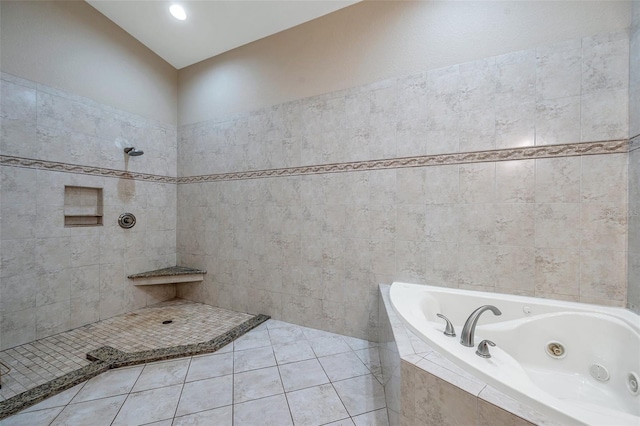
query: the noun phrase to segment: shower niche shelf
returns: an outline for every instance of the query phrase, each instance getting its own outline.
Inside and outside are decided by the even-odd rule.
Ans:
[[[129,275],[128,278],[133,280],[133,284],[137,286],[146,285],[177,284],[191,282],[202,282],[207,271],[194,268],[178,266],[171,267]]]
[[[103,192],[102,188],[85,187],[75,186],[65,186],[64,191],[64,227],[71,227],[103,226]]]

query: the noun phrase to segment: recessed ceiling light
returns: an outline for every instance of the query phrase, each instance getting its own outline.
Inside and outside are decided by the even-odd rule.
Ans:
[[[170,6],[169,10],[173,17],[174,17],[179,20],[186,20],[186,13],[183,7],[179,5],[175,4],[171,6]]]

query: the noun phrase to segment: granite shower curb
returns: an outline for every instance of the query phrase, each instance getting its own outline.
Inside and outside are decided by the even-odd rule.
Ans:
[[[197,343],[129,353],[107,346],[88,352],[86,356],[93,363],[12,397],[0,403],[0,420],[12,415],[20,411],[111,369],[177,358],[212,353],[225,346],[252,329],[268,320],[270,316],[262,314],[258,314],[230,330],[208,341]]]

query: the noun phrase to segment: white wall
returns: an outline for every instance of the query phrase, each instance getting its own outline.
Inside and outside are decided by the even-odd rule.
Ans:
[[[176,125],[177,95],[177,71],[171,66],[93,8],[83,1],[1,1],[1,33],[0,66],[2,71],[33,81],[67,91],[122,110],[134,113],[169,124]]]
[[[629,27],[630,2],[536,1],[509,2],[403,1],[363,2],[183,69],[179,70],[179,124],[192,123],[364,84],[529,48],[562,40],[579,38]]]

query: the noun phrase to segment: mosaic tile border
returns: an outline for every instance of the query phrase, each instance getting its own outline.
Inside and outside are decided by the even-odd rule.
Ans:
[[[164,183],[177,183],[176,177],[158,175],[120,170],[64,163],[10,156],[0,156],[0,166],[7,166],[43,170],[90,175],[108,177]]]
[[[621,153],[626,153],[629,149],[629,140],[618,140],[551,145],[494,150],[421,156],[330,164],[252,171],[225,173],[186,177],[181,177],[177,179],[178,184],[255,179],[262,178],[349,172],[447,165],[531,159]]]
[[[106,346],[88,353],[86,358],[94,362],[86,366],[8,399],[0,403],[0,420],[18,412],[47,398],[70,388],[82,382],[98,375],[110,369],[147,363],[214,352],[261,324],[268,320],[270,316],[260,314],[253,317],[223,334],[205,342],[137,352],[128,353]]]
[[[176,183],[181,184],[252,179],[347,172],[448,165],[545,158],[622,153],[637,149],[640,144],[640,139],[637,137],[630,141],[629,139],[526,147],[459,153],[433,155],[316,165],[276,169],[245,171],[185,177],[174,177],[63,163],[9,156],[0,156],[0,166],[7,166],[109,177],[165,183]]]

